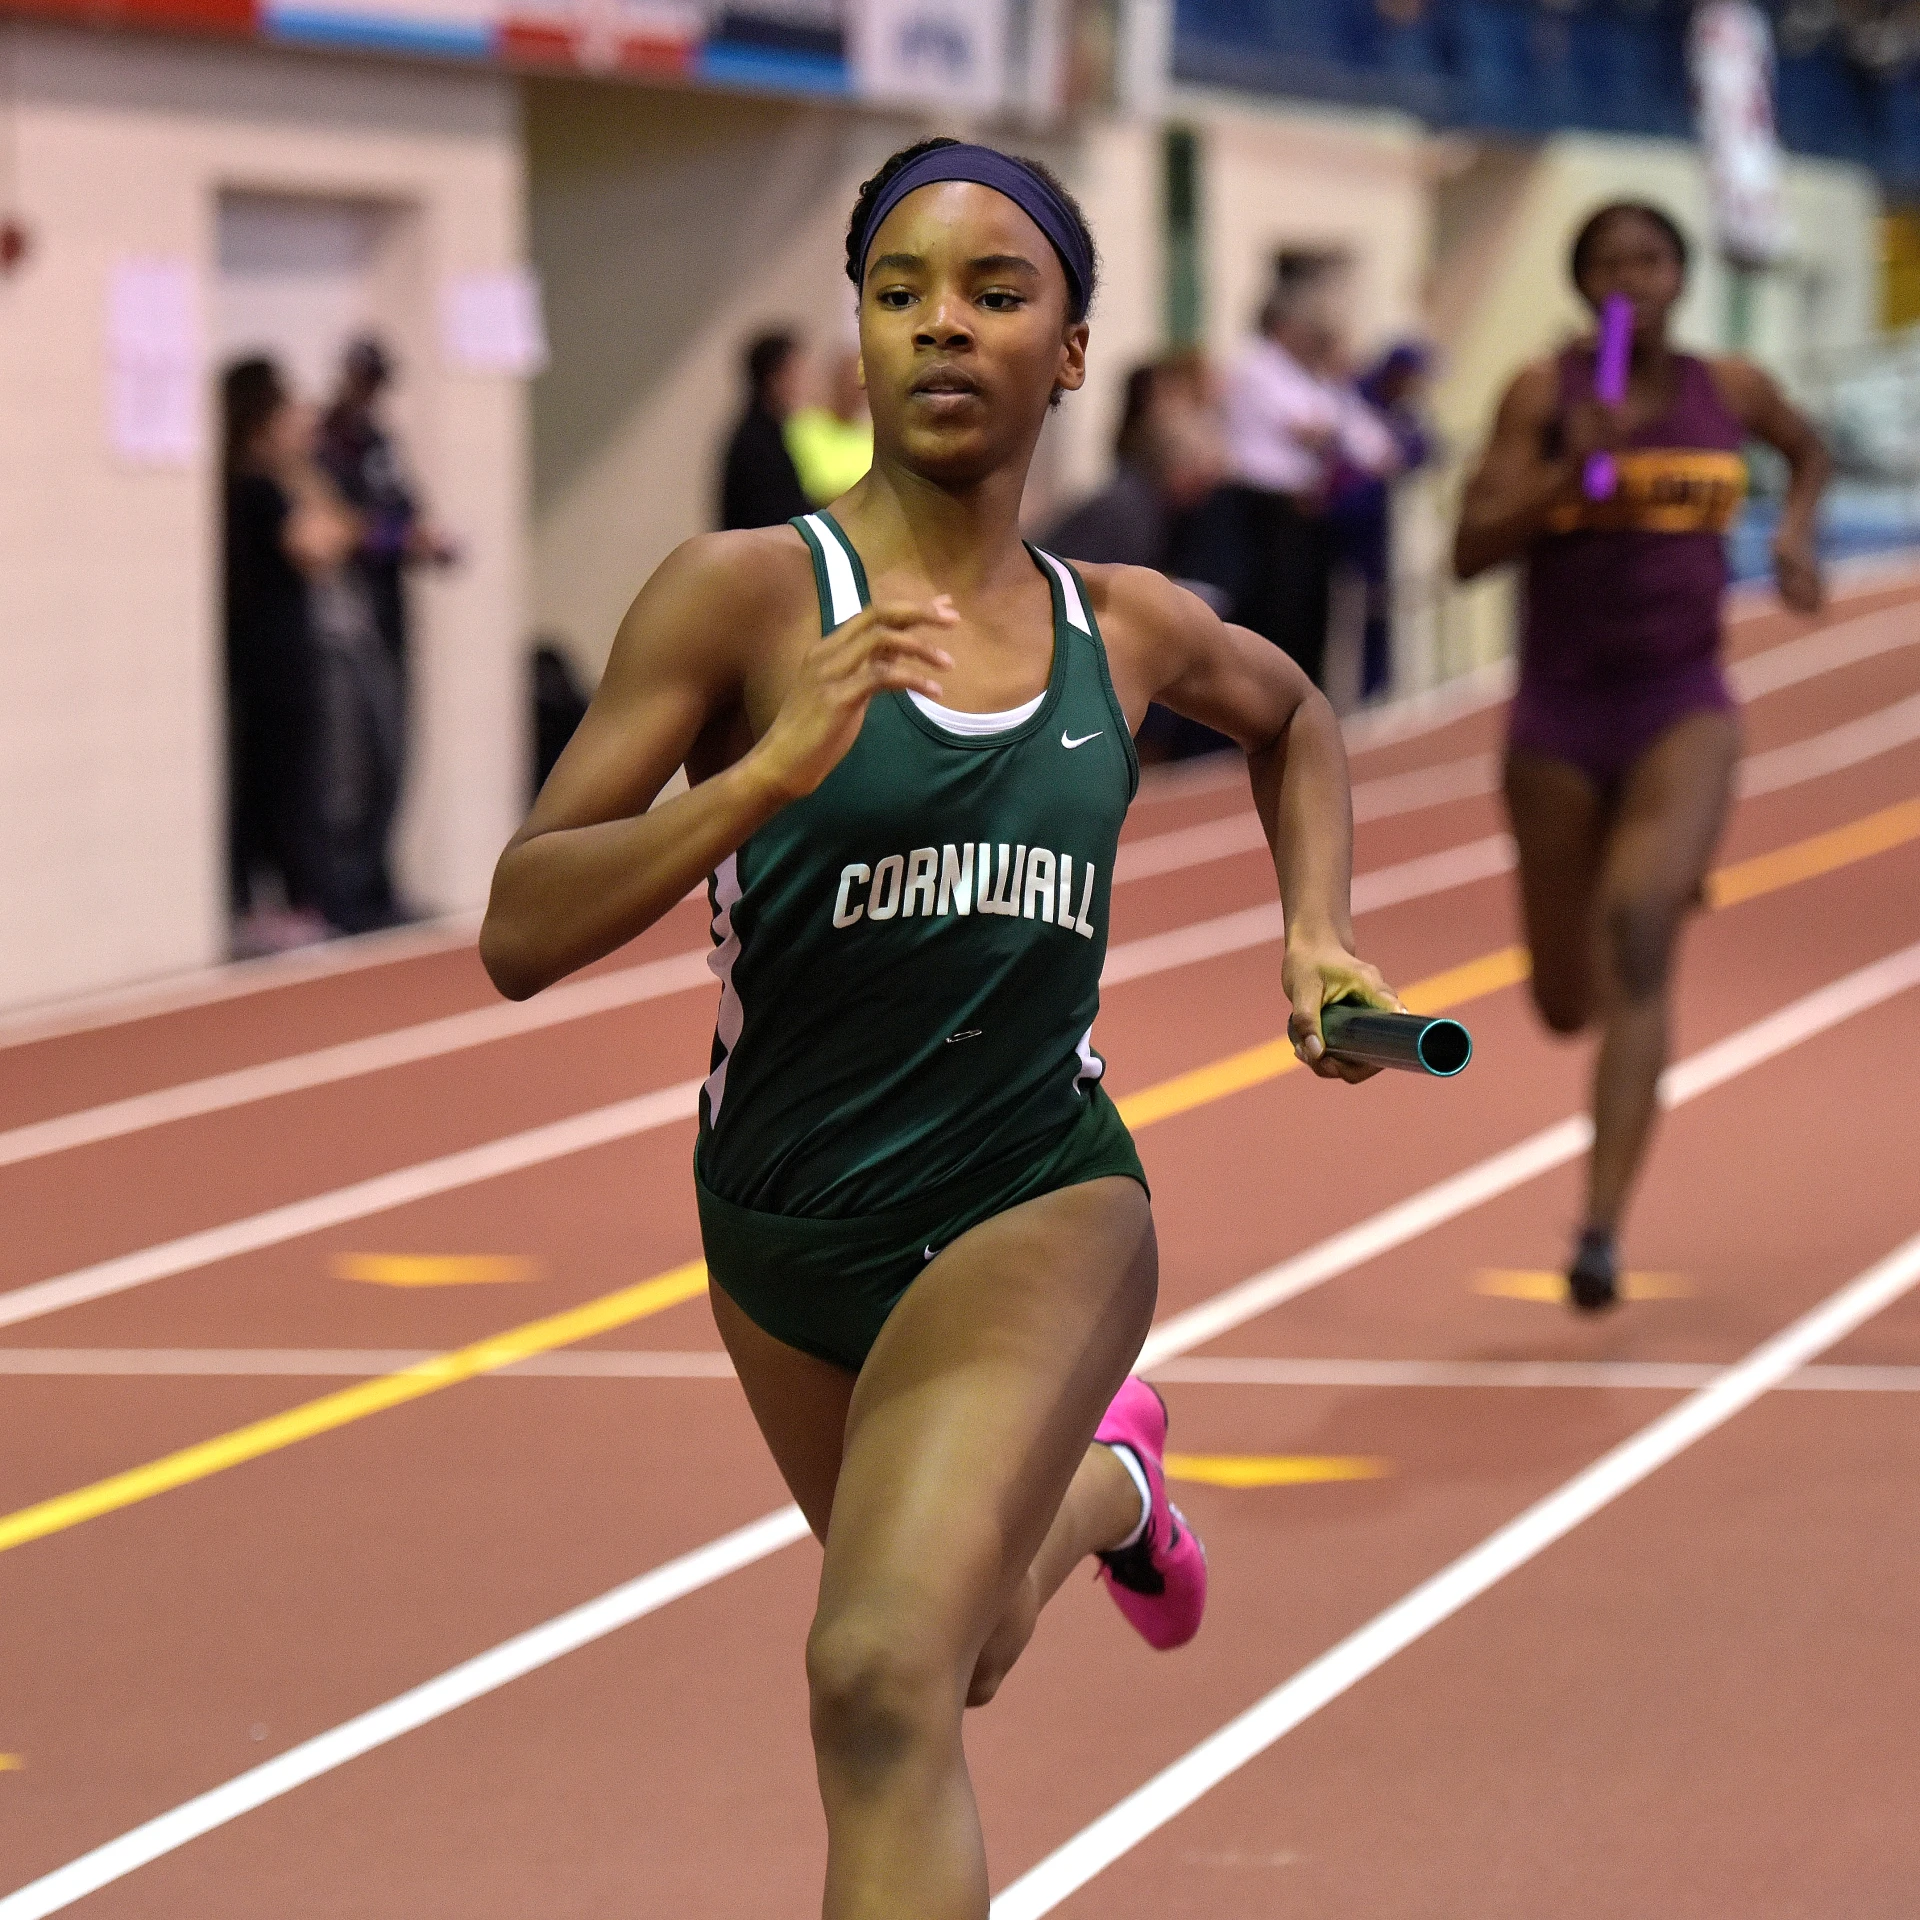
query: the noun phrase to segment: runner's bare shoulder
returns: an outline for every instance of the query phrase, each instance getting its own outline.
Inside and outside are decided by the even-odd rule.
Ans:
[[[616,698],[627,684],[689,679],[715,689],[735,689],[815,602],[812,569],[805,543],[792,527],[782,526],[699,534],[683,542],[664,559],[634,599],[617,632],[607,668],[608,692]]]

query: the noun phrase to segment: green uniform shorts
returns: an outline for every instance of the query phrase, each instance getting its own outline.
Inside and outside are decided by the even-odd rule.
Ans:
[[[708,1274],[758,1327],[789,1345],[857,1373],[889,1315],[934,1253],[983,1222],[1043,1194],[1109,1176],[1125,1176],[1148,1186],[1133,1140],[1111,1099],[1096,1083],[1089,1090],[1087,1106],[1055,1147],[1017,1171],[1001,1171],[938,1191],[901,1208],[844,1219],[801,1217],[753,1211],[720,1200],[694,1175]]]

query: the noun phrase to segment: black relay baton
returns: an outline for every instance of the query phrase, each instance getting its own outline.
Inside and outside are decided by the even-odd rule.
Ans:
[[[1472,1038],[1465,1026],[1452,1019],[1385,1011],[1350,1002],[1336,1002],[1321,1009],[1322,1030],[1328,1053],[1357,1063],[1450,1077],[1462,1071],[1472,1058]]]

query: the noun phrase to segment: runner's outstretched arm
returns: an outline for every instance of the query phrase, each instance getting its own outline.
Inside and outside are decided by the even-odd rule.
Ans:
[[[1393,1009],[1400,1004],[1374,968],[1354,956],[1350,905],[1352,822],[1348,768],[1338,723],[1328,702],[1288,654],[1248,629],[1225,623],[1195,596],[1145,569],[1105,569],[1110,608],[1102,610],[1103,627],[1120,639],[1126,659],[1145,670],[1152,698],[1227,735],[1246,752],[1255,804],[1271,851],[1286,920],[1285,985],[1294,1010],[1288,1026],[1300,1057],[1323,1077],[1358,1080],[1377,1070],[1325,1056],[1320,1007],[1342,996]]]

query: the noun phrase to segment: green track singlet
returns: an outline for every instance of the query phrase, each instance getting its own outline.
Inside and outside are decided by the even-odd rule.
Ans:
[[[873,699],[851,749],[815,792],[786,806],[721,865],[710,881],[716,971],[723,988],[710,1074],[702,1090],[696,1169],[702,1187],[732,1207],[791,1217],[842,1221],[891,1210],[1046,1156],[1087,1113],[1105,1064],[1091,1048],[1118,831],[1138,782],[1138,763],[1082,583],[1067,564],[1030,547],[1051,588],[1054,639],[1048,684],[1036,712],[1007,731],[974,738],[948,731],[898,691]],[[868,603],[864,567],[840,527],[823,511],[795,521],[811,551],[825,634]]]

